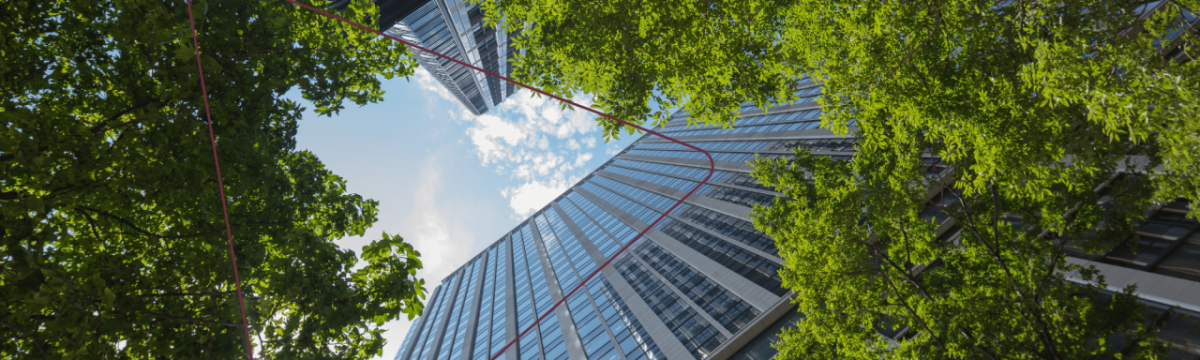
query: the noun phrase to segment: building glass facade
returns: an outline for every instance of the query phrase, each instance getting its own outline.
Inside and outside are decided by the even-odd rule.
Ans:
[[[782,266],[774,240],[753,228],[748,215],[753,204],[769,204],[778,193],[755,182],[745,161],[755,157],[788,157],[797,146],[817,155],[849,160],[854,153],[855,138],[839,137],[815,126],[819,113],[816,102],[800,102],[763,111],[746,106],[738,126],[730,129],[685,127],[687,114],[680,114],[661,129],[713,153],[717,170],[708,182],[593,278],[585,279],[706,176],[709,162],[700,153],[650,135],[640,139],[500,239],[449,277],[433,292],[424,315],[415,321],[396,359],[488,359],[582,282],[586,284],[500,357],[507,360],[524,359],[768,359],[776,353],[769,347],[781,328],[800,320],[776,271]],[[1200,356],[1200,274],[1200,224],[1183,217],[1188,208],[1183,201],[1156,207],[1136,237],[1104,254],[1082,254],[1067,248],[1073,262],[1097,264],[1115,287],[1141,278],[1138,292],[1151,306],[1150,315],[1163,331],[1161,338],[1172,344],[1175,358],[1190,359]],[[930,175],[947,170],[932,158],[926,160]],[[907,335],[903,329],[880,334],[896,339]],[[939,235],[951,239],[957,230],[947,225]],[[954,201],[951,197],[935,196],[930,202]],[[800,92],[815,93],[811,84]]]
[[[486,26],[483,22],[483,14],[478,5],[464,0],[382,0],[377,2],[381,10],[380,30],[415,44],[463,61],[496,74],[511,76],[508,60],[516,54],[517,48],[508,46],[511,35],[503,30]],[[469,110],[476,115],[487,112],[516,91],[513,85],[445,59],[412,48],[414,58],[427,70]]]

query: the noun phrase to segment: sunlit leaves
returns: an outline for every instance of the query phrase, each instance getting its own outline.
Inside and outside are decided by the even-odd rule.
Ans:
[[[796,1],[758,1],[734,0],[651,2],[631,0],[598,1],[550,0],[480,0],[490,24],[499,24],[515,35],[511,44],[522,50],[513,63],[513,76],[521,81],[558,95],[569,95],[579,92],[591,94],[598,108],[616,117],[636,123],[649,122],[661,125],[671,114],[651,112],[652,102],[664,109],[684,108],[692,113],[691,120],[699,124],[728,125],[733,123],[743,102],[752,101],[761,106],[794,100],[794,85],[801,76],[791,64],[797,63],[794,53],[780,50],[780,34],[786,30],[784,20]],[[598,122],[609,140],[634,129],[601,117]]]
[[[1126,358],[1148,358],[1163,349],[1142,325],[1141,305],[1136,303],[1130,289],[1111,299],[1100,298],[1092,289],[1070,284],[1065,273],[1078,270],[1085,279],[1096,280],[1094,271],[1066,264],[1063,250],[1049,239],[1039,236],[1048,223],[1066,222],[1062,236],[1078,236],[1097,221],[1096,217],[1044,218],[1037,211],[1051,205],[1026,201],[1009,201],[992,193],[960,198],[961,190],[949,187],[934,207],[925,206],[930,190],[941,178],[925,178],[922,169],[906,159],[916,158],[916,151],[891,153],[861,148],[852,162],[837,161],[798,150],[795,160],[765,160],[755,163],[754,176],[785,194],[769,207],[756,206],[752,215],[756,226],[775,239],[785,266],[779,271],[804,319],[774,344],[783,359],[846,358],[857,359],[942,359],[967,358],[1028,359],[1052,358],[1109,359],[1120,349]],[[1098,346],[1093,339],[1129,334],[1113,346]],[[937,229],[952,226],[962,231],[956,236],[938,236]],[[909,335],[892,340],[879,335],[879,331],[895,334],[904,329]],[[1059,198],[1082,208],[1089,202]],[[1145,189],[1129,192],[1130,197],[1146,196]],[[934,218],[947,218],[945,226]],[[1115,231],[1118,238],[1130,232]]]
[[[1172,49],[1194,50],[1196,33],[1184,32],[1178,41],[1160,47],[1187,2],[1171,2],[1146,20],[1130,14],[1141,2],[1129,1],[866,1],[834,2],[802,0],[788,18],[782,44],[801,53],[803,71],[823,80],[823,126],[843,134],[852,120],[858,124],[857,158],[845,165],[801,156],[793,163],[781,161],[759,164],[756,174],[790,196],[768,209],[756,210],[757,223],[777,239],[787,266],[783,273],[808,320],[782,344],[783,353],[798,357],[805,351],[861,357],[934,358],[953,356],[976,358],[1084,358],[1112,356],[1087,339],[1105,334],[1132,332],[1125,357],[1138,357],[1154,352],[1138,323],[1137,307],[1127,296],[1100,303],[1062,278],[1063,271],[1092,272],[1066,265],[1053,237],[1077,239],[1085,249],[1101,249],[1129,235],[1151,199],[1197,198],[1198,185],[1196,94],[1197,63],[1170,59]],[[915,215],[925,209],[926,190],[950,182],[960,205],[939,210],[964,230],[954,243],[932,237],[934,225]],[[891,345],[877,342],[873,328],[889,321],[915,329],[923,335]],[[925,175],[919,164],[922,154],[936,155],[952,172]],[[910,265],[929,264],[931,255],[940,263],[914,281],[904,274]],[[1096,190],[1102,183],[1112,187],[1111,203],[1101,208]],[[1040,327],[1054,336],[1036,333]]]
[[[802,52],[806,70],[825,79],[825,95],[817,101],[826,106],[826,126],[844,124],[855,118],[863,129],[883,125],[895,128],[888,135],[864,139],[866,148],[900,146],[894,141],[921,142],[936,138],[946,159],[972,162],[959,185],[974,193],[993,183],[1014,191],[1003,195],[1036,200],[1051,196],[1055,186],[1071,188],[1075,177],[1112,172],[1127,155],[1146,155],[1145,169],[1163,164],[1166,170],[1155,174],[1158,200],[1198,196],[1195,151],[1200,131],[1195,109],[1198,88],[1185,83],[1199,75],[1200,65],[1166,58],[1172,48],[1194,52],[1196,33],[1184,32],[1168,47],[1158,46],[1183,9],[1178,3],[1167,3],[1146,22],[1131,14],[1141,1],[1078,1],[1060,2],[937,1],[933,2],[804,2],[793,18],[784,42]]]

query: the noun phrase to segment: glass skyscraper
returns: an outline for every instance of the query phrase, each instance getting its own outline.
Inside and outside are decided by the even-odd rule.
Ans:
[[[483,25],[483,14],[477,5],[472,5],[463,0],[380,0],[375,3],[381,10],[380,30],[426,48],[469,63],[494,73],[511,76],[508,61],[517,49],[509,46],[510,33]],[[486,112],[514,93],[517,89],[513,85],[460,65],[424,52],[413,49],[413,55],[423,68],[427,70],[469,110],[476,115]]]
[[[585,285],[500,357],[504,359],[769,359],[776,354],[770,347],[780,329],[800,320],[777,273],[782,263],[773,240],[753,228],[748,215],[753,204],[768,204],[779,194],[754,182],[747,161],[755,157],[789,157],[793,148],[802,147],[817,155],[850,160],[856,139],[836,136],[819,126],[818,86],[810,82],[801,89],[799,102],[770,109],[769,115],[747,103],[734,129],[686,127],[686,113],[681,113],[658,131],[710,151],[717,163],[712,179]],[[702,154],[651,135],[644,136],[444,279],[429,297],[424,315],[415,320],[395,359],[479,360],[489,359],[680,198],[707,174],[708,162]],[[1187,205],[1179,201],[1157,208],[1135,241],[1154,251],[1130,252],[1119,248],[1101,257],[1073,254],[1072,261],[1096,263],[1115,288],[1134,281],[1162,325],[1162,336],[1183,357],[1200,355],[1200,338],[1184,330],[1197,324],[1183,315],[1200,313],[1200,225],[1183,217]],[[939,236],[955,237],[954,226],[942,226]],[[929,158],[930,174],[946,170]],[[906,336],[903,330],[880,335],[895,338]],[[1175,313],[1164,310],[1177,305]]]

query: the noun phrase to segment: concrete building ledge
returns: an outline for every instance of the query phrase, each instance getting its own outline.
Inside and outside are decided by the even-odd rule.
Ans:
[[[1200,282],[1191,281],[1143,271],[1072,257],[1067,257],[1068,263],[1084,266],[1095,266],[1104,277],[1109,290],[1120,291],[1128,285],[1137,284],[1135,294],[1144,299],[1182,308],[1196,312],[1200,312]],[[1076,274],[1067,273],[1067,278],[1071,281],[1082,284],[1086,283]]]

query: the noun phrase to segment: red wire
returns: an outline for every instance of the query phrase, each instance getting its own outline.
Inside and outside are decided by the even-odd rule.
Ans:
[[[216,147],[215,137],[212,126],[211,117],[202,67],[192,11],[192,1],[186,1],[189,18],[190,28],[192,34],[197,65],[199,74],[207,125],[210,136],[210,142],[213,152],[213,156],[217,174],[217,179],[227,233],[227,240],[229,248],[229,253],[233,269],[241,316],[242,324],[245,336],[247,354],[250,360],[254,360],[252,345],[246,319],[242,290],[240,286],[240,278],[238,273],[236,257],[232,240],[232,235],[228,212]]]
[[[285,0],[293,4],[357,27],[404,44],[416,49],[429,53],[513,84],[583,109],[598,115],[630,126],[701,152],[707,156],[710,162],[709,174],[696,186],[649,225],[598,268],[589,275],[578,285],[565,295],[532,324],[489,359],[496,359],[566,300],[646,233],[689,197],[698,189],[708,182],[715,170],[715,162],[708,152],[700,148],[664,135],[599,111],[576,103],[569,100],[546,92],[514,80],[488,71],[459,60],[417,45],[374,29],[298,2],[294,0]]]

